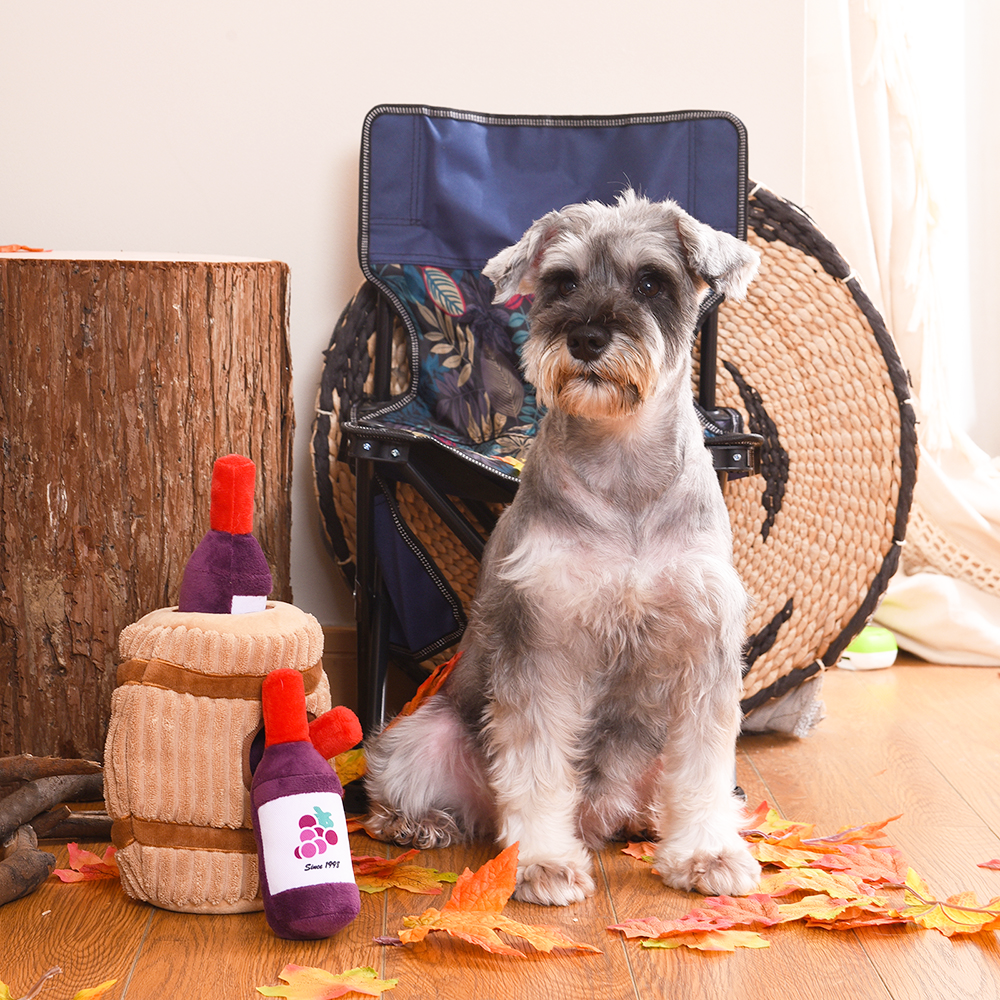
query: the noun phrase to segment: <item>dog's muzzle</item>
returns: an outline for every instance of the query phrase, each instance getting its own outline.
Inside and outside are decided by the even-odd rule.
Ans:
[[[567,333],[566,341],[569,352],[574,359],[584,362],[593,362],[602,354],[612,339],[609,331],[600,325],[585,324],[574,328]]]

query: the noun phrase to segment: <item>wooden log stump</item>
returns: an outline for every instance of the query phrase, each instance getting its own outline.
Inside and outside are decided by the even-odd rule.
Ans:
[[[0,254],[0,440],[3,464],[0,511],[0,756],[21,753],[102,759],[116,669],[116,646],[120,630],[151,610],[174,604],[185,563],[208,527],[212,465],[217,457],[233,451],[253,459],[257,468],[255,532],[272,567],[275,600],[289,601],[290,503],[293,428],[290,355],[287,339],[288,267],[281,262],[240,259]]]

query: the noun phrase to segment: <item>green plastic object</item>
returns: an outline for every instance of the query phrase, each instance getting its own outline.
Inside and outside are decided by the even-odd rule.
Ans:
[[[838,664],[839,668],[851,670],[866,670],[886,668],[894,664],[898,651],[898,645],[892,632],[883,627],[875,625],[867,625],[846,648]]]

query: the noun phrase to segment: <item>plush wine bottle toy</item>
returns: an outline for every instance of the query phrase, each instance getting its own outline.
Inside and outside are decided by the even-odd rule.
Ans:
[[[277,936],[289,939],[316,939],[329,937],[354,920],[360,910],[360,896],[354,878],[342,798],[342,788],[335,772],[311,742],[301,673],[291,669],[277,669],[264,678],[262,690],[265,749],[253,775],[250,794],[255,837],[257,842],[260,883],[266,921]]]
[[[178,611],[220,614],[241,614],[264,611],[272,585],[272,578],[266,557],[252,532],[254,507],[255,465],[250,459],[232,453],[216,460],[212,474],[210,512],[210,528],[194,551],[186,565],[179,589]]]

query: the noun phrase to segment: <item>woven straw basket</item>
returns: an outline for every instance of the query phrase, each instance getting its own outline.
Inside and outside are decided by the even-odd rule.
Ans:
[[[105,753],[105,795],[123,886],[129,895],[167,909],[185,912],[233,913],[262,909],[248,792],[250,744],[262,726],[261,685],[265,674],[282,666],[303,671],[308,711],[317,716],[331,708],[330,684],[322,668],[323,633],[316,619],[291,605],[270,601],[265,611],[234,615],[178,612],[175,608],[158,609],[125,628],[119,637],[120,662]]]
[[[745,712],[785,693],[831,664],[869,619],[898,564],[916,475],[917,447],[907,376],[883,321],[838,252],[800,209],[760,187],[750,196],[748,241],[762,253],[761,270],[743,303],[724,303],[720,310],[716,403],[741,410],[747,429],[763,436],[762,474],[728,484],[726,497],[734,534],[734,562],[753,600],[747,635],[743,706]],[[347,463],[340,460],[340,417],[371,388],[371,358],[376,292],[366,284],[344,311],[326,354],[312,442],[319,502],[330,549],[351,586],[354,583],[355,480]],[[467,608],[475,589],[478,564],[414,491],[403,484],[397,493],[401,512]],[[404,337],[395,331],[392,393],[403,392],[409,375]]]

